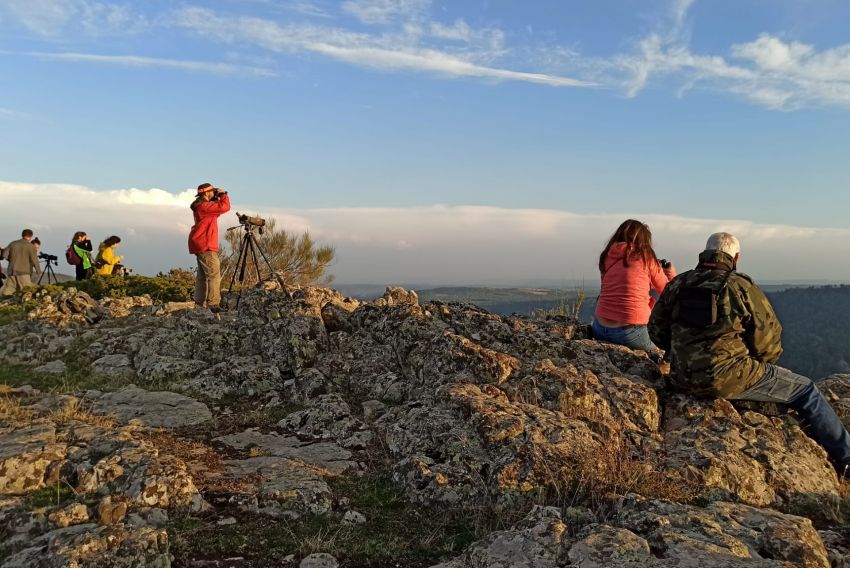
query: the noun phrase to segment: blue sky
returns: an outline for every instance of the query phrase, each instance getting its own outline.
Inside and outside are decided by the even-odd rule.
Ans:
[[[0,4],[0,132],[0,191],[65,183],[91,190],[86,199],[106,201],[126,190],[165,190],[164,206],[173,205],[171,197],[206,180],[230,189],[238,206],[300,218],[304,227],[340,245],[340,279],[360,280],[374,273],[354,270],[343,257],[381,259],[387,242],[413,255],[426,235],[405,233],[403,227],[371,236],[372,254],[359,238],[354,224],[345,232],[331,230],[328,211],[346,209],[367,225],[391,226],[386,220],[438,205],[455,211],[555,211],[590,217],[610,215],[613,226],[592,226],[591,249],[616,227],[617,217],[659,215],[701,228],[705,219],[816,230],[825,243],[847,227],[850,143],[850,3],[834,0],[762,1],[741,0],[499,1],[358,0],[220,0],[216,1],[4,0]],[[764,275],[773,279],[800,275],[771,260],[788,244],[777,241],[765,248]],[[118,231],[145,233],[120,221],[123,208],[135,205],[118,201],[114,214]],[[850,268],[820,270],[813,277],[850,278]],[[484,272],[467,277],[509,282],[516,275]],[[67,219],[41,221],[45,232],[66,230]],[[592,271],[592,249],[582,263],[582,274]],[[138,250],[140,266],[153,266],[154,260]],[[440,249],[432,248],[422,258],[439,259]],[[449,278],[434,266],[435,281]]]

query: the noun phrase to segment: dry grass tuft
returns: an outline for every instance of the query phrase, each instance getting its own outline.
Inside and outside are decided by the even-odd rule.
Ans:
[[[0,419],[19,420],[30,420],[35,415],[32,411],[22,406],[19,400],[6,396],[0,396]]]
[[[676,471],[664,469],[658,456],[647,451],[637,455],[623,435],[617,435],[612,437],[604,447],[595,452],[588,452],[573,473],[573,483],[577,494],[585,494],[591,503],[611,494],[621,495],[635,493],[649,498],[662,499],[683,503],[692,502],[700,493],[700,487]]]
[[[584,506],[599,512],[606,508],[611,496],[633,493],[649,498],[686,503],[695,501],[700,494],[700,487],[676,471],[663,468],[661,456],[648,450],[641,452],[620,432],[611,432],[605,438],[605,444],[588,444],[579,451],[568,456],[535,455],[536,473],[551,496],[543,499],[549,504],[557,504],[561,506]]]
[[[220,475],[225,468],[222,456],[216,449],[202,442],[179,437],[164,430],[158,430],[139,432],[136,436],[152,445],[162,454],[177,456],[186,463],[194,483],[199,489],[204,490],[227,485]],[[257,481],[249,480],[248,486],[256,485]],[[242,485],[240,482],[233,485]]]
[[[106,415],[94,414],[90,410],[83,407],[80,399],[72,399],[66,403],[63,407],[52,411],[48,414],[48,418],[59,424],[63,424],[74,421],[82,422],[94,426],[106,429],[111,429],[115,427],[116,421],[114,417]]]

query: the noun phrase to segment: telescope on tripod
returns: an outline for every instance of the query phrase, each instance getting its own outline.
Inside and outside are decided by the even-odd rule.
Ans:
[[[47,278],[46,284],[58,284],[58,280],[53,267],[54,265],[58,266],[58,255],[52,255],[39,252],[38,257],[44,261],[45,265],[37,282],[37,285],[41,285],[46,274]]]
[[[263,218],[236,213],[240,225],[226,229],[230,232],[241,228],[244,232],[238,250],[237,259],[228,289],[228,293],[232,292],[237,282],[239,283],[236,305],[238,309],[246,278],[250,275],[252,267],[258,284],[274,279],[283,289],[285,284],[283,279],[273,268],[255,233],[262,235],[266,222]],[[268,276],[263,278],[260,259],[264,262],[268,272]]]

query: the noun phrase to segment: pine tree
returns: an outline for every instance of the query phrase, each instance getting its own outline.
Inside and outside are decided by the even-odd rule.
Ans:
[[[326,285],[332,282],[333,276],[326,272],[335,257],[335,247],[324,245],[318,246],[307,231],[299,235],[277,227],[274,219],[268,219],[261,233],[255,228],[254,233],[258,242],[265,253],[272,267],[283,279],[286,284],[303,286],[317,284]],[[236,266],[238,252],[245,232],[240,229],[226,232],[226,246],[222,247],[224,253],[221,259],[222,285],[228,288]],[[253,260],[249,255],[244,284],[248,287],[255,285],[257,281]],[[269,277],[266,263],[258,253],[261,275],[265,278]]]

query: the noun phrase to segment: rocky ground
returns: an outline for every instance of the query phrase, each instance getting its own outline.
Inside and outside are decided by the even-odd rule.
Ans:
[[[52,566],[439,566],[447,568],[507,566],[843,566],[849,561],[845,490],[820,447],[807,438],[792,417],[770,409],[736,407],[725,401],[703,401],[668,392],[655,365],[643,353],[582,338],[581,325],[561,317],[538,319],[497,316],[467,304],[420,303],[414,293],[392,288],[379,300],[358,303],[326,288],[253,292],[243,296],[239,309],[216,315],[187,304],[156,305],[145,297],[94,302],[72,291],[42,300],[27,318],[0,327],[0,453],[0,567]],[[834,376],[821,384],[842,416],[850,417],[850,376]]]

